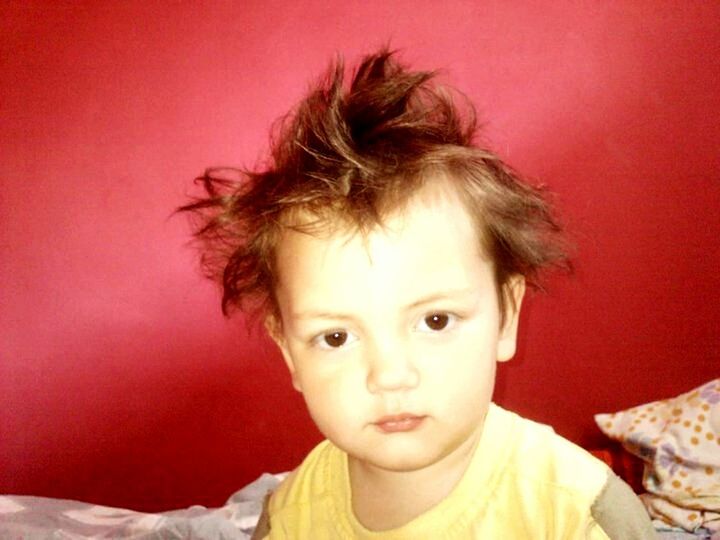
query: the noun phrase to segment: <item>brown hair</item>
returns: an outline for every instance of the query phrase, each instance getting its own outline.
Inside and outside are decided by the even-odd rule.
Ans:
[[[404,205],[421,186],[437,177],[449,177],[475,221],[484,251],[494,263],[496,283],[500,292],[513,274],[522,274],[531,285],[537,285],[537,272],[548,266],[570,267],[558,225],[543,190],[522,182],[516,173],[491,152],[472,143],[477,130],[474,109],[463,96],[431,83],[435,73],[409,70],[399,64],[392,53],[384,50],[363,59],[346,87],[342,60],[337,60],[306,98],[276,125],[268,165],[261,170],[209,169],[196,180],[203,185],[206,195],[179,209],[196,214],[194,237],[202,243],[202,263],[207,275],[223,284],[222,310],[227,315],[234,308],[278,315],[274,297],[277,276],[275,270],[275,248],[284,227],[305,229],[339,221],[364,232],[382,223],[382,217]],[[311,222],[296,219],[298,215],[314,217]],[[505,294],[499,294],[501,308],[505,308]]]

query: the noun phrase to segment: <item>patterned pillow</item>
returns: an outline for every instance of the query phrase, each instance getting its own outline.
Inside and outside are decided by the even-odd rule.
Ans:
[[[720,531],[720,379],[715,379],[691,391],[672,398],[649,403],[611,414],[599,414],[595,416],[596,423],[607,436],[620,442],[627,450],[645,461],[643,484],[649,495],[643,495],[643,501],[652,516],[691,531],[699,527]]]

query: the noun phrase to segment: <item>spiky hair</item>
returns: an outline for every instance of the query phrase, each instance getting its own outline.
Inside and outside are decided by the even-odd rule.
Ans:
[[[364,58],[346,85],[344,63],[338,59],[299,105],[279,121],[271,143],[270,159],[262,170],[209,169],[196,180],[204,187],[204,195],[179,209],[196,215],[194,237],[201,242],[202,264],[208,276],[218,281],[223,288],[222,309],[226,315],[236,308],[278,315],[274,294],[277,279],[275,251],[284,226],[311,231],[316,226],[337,221],[363,232],[382,223],[383,217],[407,203],[422,186],[441,176],[450,179],[474,220],[483,250],[493,262],[499,291],[512,275],[522,274],[532,286],[540,270],[550,266],[569,266],[563,240],[544,191],[526,183],[492,152],[472,143],[477,130],[474,109],[461,94],[434,84],[434,72],[408,70],[386,49]],[[506,295],[499,295],[502,308]]]

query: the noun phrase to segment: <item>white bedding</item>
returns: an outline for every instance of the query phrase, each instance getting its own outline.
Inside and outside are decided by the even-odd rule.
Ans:
[[[130,539],[137,540],[198,539],[249,540],[262,510],[263,500],[268,491],[275,489],[284,475],[264,474],[255,481],[232,495],[224,506],[210,509],[200,506],[159,513],[146,513],[67,500],[28,496],[0,496],[0,538],[17,538],[37,540],[78,539]]]

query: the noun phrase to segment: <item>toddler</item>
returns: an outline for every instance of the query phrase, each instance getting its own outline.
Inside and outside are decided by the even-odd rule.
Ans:
[[[255,537],[331,539],[340,538],[407,539],[430,538],[653,538],[651,525],[634,493],[603,464],[547,427],[522,418],[491,403],[497,362],[509,360],[515,353],[518,317],[526,287],[536,284],[540,270],[568,264],[559,229],[543,191],[525,183],[493,153],[472,143],[476,128],[473,110],[466,100],[434,84],[433,73],[410,71],[385,50],[364,58],[347,84],[343,65],[339,61],[277,129],[268,166],[261,171],[238,171],[232,180],[226,170],[211,169],[201,178],[207,195],[182,209],[194,212],[206,270],[223,285],[223,312],[241,308],[261,316],[284,358],[295,388],[302,393],[312,417],[325,438],[270,496]]]

